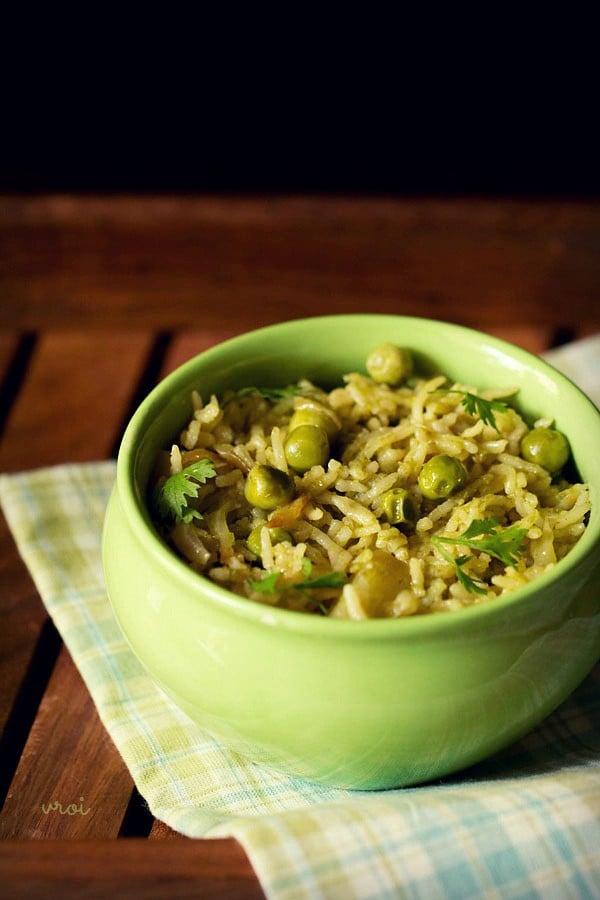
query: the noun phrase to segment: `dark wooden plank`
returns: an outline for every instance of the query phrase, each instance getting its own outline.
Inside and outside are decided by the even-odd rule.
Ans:
[[[62,322],[90,327],[221,328],[225,320],[240,330],[278,320],[319,313],[369,310],[430,316],[488,328],[505,323],[600,326],[600,260],[597,250],[600,227],[600,205],[583,201],[487,199],[285,197],[261,198],[177,197],[50,197],[3,198],[0,222],[0,288],[3,298],[0,327],[36,328]]]
[[[53,660],[34,662],[36,653],[47,656],[52,642],[48,618],[31,580],[27,575],[3,515],[0,514],[0,583],[4,586],[0,598],[0,758],[3,764],[0,770],[0,805],[4,798],[33,714],[39,699],[40,689],[35,682],[50,671]],[[18,355],[23,339],[18,333],[0,333],[0,381],[2,391],[0,431],[4,425],[19,386],[21,376]],[[16,697],[19,697],[19,709],[15,709]]]
[[[131,794],[131,780],[95,711],[87,690],[64,647],[46,690],[0,816],[0,830],[12,869],[0,882],[8,890],[27,893],[42,885],[45,892],[66,897],[78,894],[106,896],[106,890],[118,896],[164,896],[164,873],[169,870],[168,889],[174,896],[196,896],[199,888],[204,896],[263,896],[240,845],[231,840],[209,842],[205,851],[194,841],[194,869],[189,875],[180,868],[180,851],[161,858],[158,873],[151,863],[158,857],[143,855],[143,844],[138,843],[135,858],[146,860],[139,868],[131,868],[129,856],[121,865],[120,846],[131,846],[131,839],[102,845],[97,864],[113,876],[97,885],[89,875],[100,838],[115,837],[121,829]],[[3,444],[4,465],[15,465],[11,452],[31,425],[23,409],[47,423],[57,414],[57,432],[36,461],[29,450],[18,459],[24,466],[65,460],[73,449],[70,432],[73,421],[86,430],[87,441],[77,448],[76,457],[88,458],[103,457],[116,423],[120,421],[151,343],[148,336],[49,334],[41,342],[10,420]],[[4,710],[9,711],[46,618],[42,606],[4,525],[1,565],[7,576],[2,635],[6,635],[12,654],[5,657],[8,678],[2,680]],[[47,388],[89,368],[89,358],[98,355],[94,385],[79,381],[73,396],[61,405],[62,393]],[[179,840],[179,836],[162,823],[154,823],[153,838]],[[33,847],[53,847],[52,838],[62,837],[59,855],[52,851],[36,856]],[[15,842],[14,837],[45,838],[43,844]],[[200,336],[202,349],[224,336],[220,333],[214,337]],[[86,837],[79,856],[74,840]],[[33,609],[28,613],[24,597],[28,598]],[[106,869],[108,855],[116,866]],[[32,853],[35,858],[30,867],[26,857]],[[24,632],[15,642],[17,626]],[[23,645],[15,660],[15,645]]]
[[[262,900],[264,894],[240,845],[233,840],[197,841],[180,838],[176,840],[149,842],[137,839],[118,841],[8,841],[0,844],[0,892],[3,898],[14,900],[39,896],[62,899],[111,900],[157,900],[200,897],[227,900]]]
[[[87,461],[107,457],[116,431],[135,387],[136,381],[151,345],[151,334],[116,332],[63,331],[47,333],[40,337],[26,379],[9,416],[4,437],[0,444],[0,471],[14,471],[73,461]]]
[[[10,471],[69,461],[91,460],[106,457],[146,359],[153,336],[142,334],[66,332],[46,334],[39,340],[24,382],[11,410],[0,446],[0,469]],[[55,800],[68,805],[73,796],[97,797],[97,822],[110,813],[110,834],[117,834],[131,794],[132,782],[118,753],[107,739],[105,730],[95,716],[89,695],[64,650],[51,682],[53,702],[44,701],[4,808],[3,829],[13,835],[46,834],[51,822],[75,825],[90,822],[89,817],[41,818],[41,804]],[[0,614],[3,627],[0,648],[8,651],[2,658],[2,680],[0,690],[0,722],[4,723],[2,770],[4,779],[9,782],[26,736],[22,723],[35,714],[34,705],[45,685],[60,646],[49,627],[47,615],[3,521],[0,532],[2,569],[5,578],[0,596]],[[64,771],[71,780],[71,790],[48,775],[46,787],[36,780],[48,765],[56,767],[56,778],[63,768],[59,762],[69,759]],[[65,756],[65,748],[85,737],[85,751]],[[69,796],[47,797],[45,791],[55,787]],[[102,792],[107,783],[114,786],[103,807]],[[72,710],[85,710],[86,719],[80,722]],[[98,757],[94,746],[103,749]]]
[[[240,333],[233,327],[225,328],[189,329],[176,334],[172,340],[165,358],[162,372],[163,376],[202,352]]]
[[[180,835],[163,822],[157,819],[155,819],[148,836],[150,840],[167,840],[180,839]]]
[[[56,647],[49,624],[49,619],[15,546],[4,517],[0,514],[0,582],[2,586],[0,593],[0,805],[7,791],[45,682],[52,668]]]
[[[64,646],[47,687],[0,815],[0,839],[25,838],[117,838],[132,788],[131,778],[97,715],[93,702]]]

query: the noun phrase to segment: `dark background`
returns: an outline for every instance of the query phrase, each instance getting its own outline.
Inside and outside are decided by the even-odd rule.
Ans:
[[[599,197],[600,192],[599,166],[585,141],[565,144],[561,136],[514,137],[512,141],[490,135],[468,142],[442,140],[433,136],[425,146],[403,143],[402,138],[388,135],[366,147],[350,137],[349,144],[333,139],[327,145],[291,137],[257,141],[234,131],[225,144],[185,140],[165,145],[152,136],[141,142],[135,139],[123,144],[116,135],[114,142],[106,142],[106,135],[49,141],[46,135],[33,133],[25,145],[6,147],[0,156],[0,191],[11,193],[53,192],[314,193],[424,195],[489,195]]]
[[[191,82],[188,76],[166,81],[167,67],[159,68],[150,81],[146,71],[116,87],[102,82],[110,57],[104,58],[93,85],[78,81],[78,69],[74,66],[60,82],[53,78],[51,65],[39,72],[30,88],[20,81],[18,93],[6,92],[0,143],[0,192],[64,192],[314,193],[426,195],[486,195],[598,197],[600,189],[595,73],[576,69],[564,61],[533,69],[527,80],[506,80],[512,59],[505,51],[495,65],[494,85],[485,83],[476,65],[460,80],[441,70],[427,87],[425,70],[394,76],[372,73],[369,81],[363,80],[366,66],[350,79],[344,70],[324,84],[304,84],[304,70],[277,95],[279,69],[274,65],[263,84],[241,71],[225,83],[219,70]]]
[[[40,155],[22,151],[3,160],[0,169],[0,191],[7,193],[62,192],[139,193],[311,193],[421,195],[483,195],[599,197],[600,189],[598,170],[573,149],[536,155],[532,149],[517,159],[499,155],[492,147],[474,159],[468,148],[446,150],[442,160],[422,154],[366,151],[356,154],[330,152],[313,159],[306,154],[299,158],[289,149],[274,159],[266,152],[258,156],[246,152],[242,158],[228,158],[227,153],[203,148],[196,154],[177,152],[170,148],[158,153],[123,154],[116,156],[80,148],[76,156],[70,151],[46,147]]]

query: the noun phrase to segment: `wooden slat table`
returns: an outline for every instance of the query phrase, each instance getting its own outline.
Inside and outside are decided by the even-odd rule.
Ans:
[[[97,460],[115,455],[126,420],[154,383],[188,357],[234,334],[275,321],[322,313],[371,311],[436,317],[487,330],[535,352],[600,330],[600,206],[592,202],[559,200],[291,197],[157,197],[18,196],[0,198],[0,470],[9,472],[62,462]],[[0,520],[0,596],[0,896],[69,896],[158,897],[259,897],[263,894],[244,852],[234,840],[190,841],[151,818],[101,723],[79,675],[43,607],[4,521]],[[54,800],[91,810],[85,815],[46,814],[43,807]]]

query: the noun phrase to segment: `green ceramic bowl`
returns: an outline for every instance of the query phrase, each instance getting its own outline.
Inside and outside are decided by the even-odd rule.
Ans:
[[[117,482],[106,517],[103,554],[108,590],[117,619],[135,654],[158,684],[192,719],[235,752],[295,776],[342,788],[379,789],[426,781],[466,767],[501,749],[532,728],[568,696],[600,657],[600,413],[571,382],[539,359],[500,340],[448,323],[398,316],[348,315],[289,321],[240,336],[195,357],[161,382],[143,402],[128,425],[119,454]],[[195,388],[205,395],[250,384],[281,385],[305,376],[323,385],[337,384],[342,373],[363,369],[368,350],[385,339],[414,349],[418,364],[480,387],[519,385],[518,406],[529,417],[551,416],[570,439],[580,476],[592,485],[592,514],[585,535],[552,573],[498,601],[460,611],[399,620],[341,621],[276,609],[240,598],[194,573],[161,542],[153,528],[144,502],[149,475],[158,450],[168,447],[190,415],[190,391]]]

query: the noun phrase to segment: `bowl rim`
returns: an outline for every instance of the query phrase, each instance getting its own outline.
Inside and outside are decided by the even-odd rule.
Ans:
[[[128,524],[136,538],[180,587],[184,588],[200,602],[218,606],[258,625],[323,637],[336,635],[360,639],[378,639],[384,636],[397,639],[403,635],[436,634],[441,630],[452,632],[461,631],[470,623],[484,621],[525,603],[542,588],[566,580],[595,544],[600,545],[600,517],[589,523],[579,541],[553,569],[540,575],[533,581],[493,600],[445,613],[394,618],[376,618],[357,621],[309,615],[303,612],[267,605],[236,594],[194,571],[168,547],[153,526],[146,505],[136,489],[135,472],[139,438],[150,415],[164,409],[177,384],[184,382],[200,363],[208,365],[224,351],[234,350],[248,342],[312,322],[322,325],[329,320],[339,325],[344,319],[355,326],[361,320],[392,320],[397,324],[408,321],[428,324],[474,339],[484,338],[486,343],[530,368],[536,368],[578,395],[588,405],[592,420],[596,418],[600,434],[600,410],[574,382],[545,360],[510,342],[477,329],[447,321],[424,317],[377,313],[341,313],[288,319],[247,331],[227,339],[193,356],[161,379],[136,408],[125,429],[117,457],[116,493]],[[600,492],[592,491],[592,506],[600,500]]]

